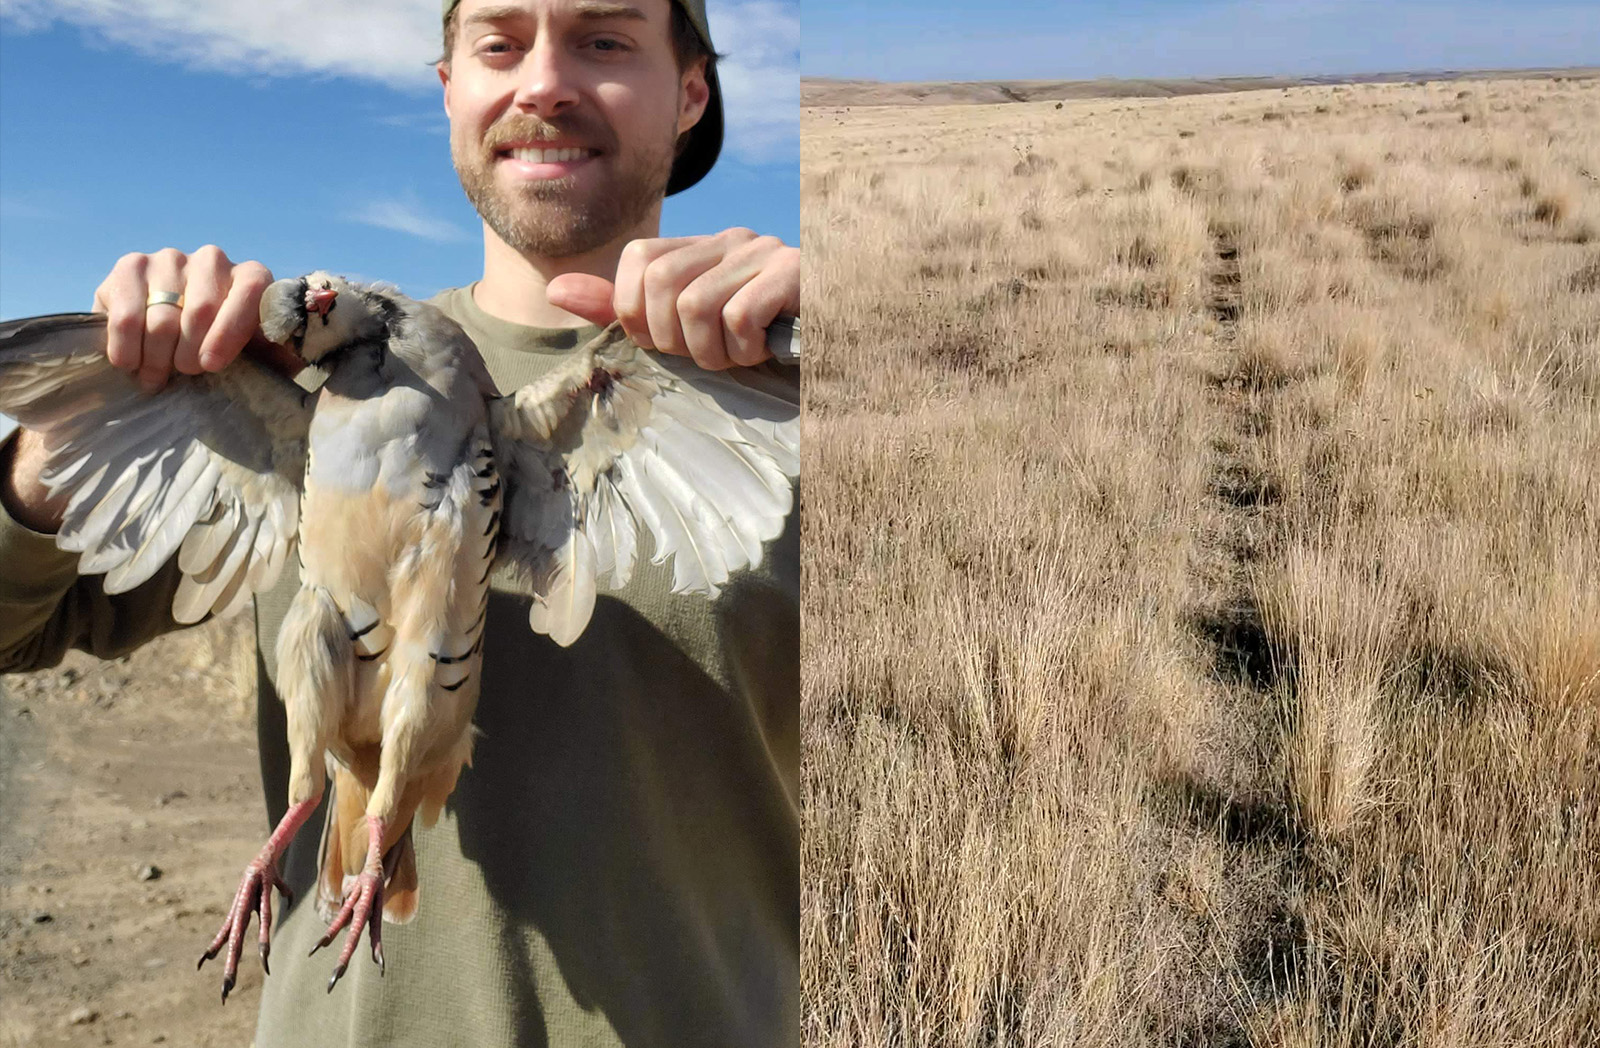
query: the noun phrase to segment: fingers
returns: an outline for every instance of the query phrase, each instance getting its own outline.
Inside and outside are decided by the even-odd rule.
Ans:
[[[579,316],[590,322],[603,327],[617,318],[613,304],[614,284],[600,277],[578,273],[569,273],[552,278],[547,287],[547,300],[556,307]]]
[[[201,342],[214,320],[228,289],[230,264],[226,255],[214,246],[205,246],[190,256],[184,269],[184,305],[181,311],[158,306],[149,307],[151,312],[165,313],[173,312],[179,315],[179,335],[173,351],[171,363],[174,370],[191,375],[200,373],[199,354]],[[152,317],[147,321],[147,339],[151,323],[158,318]],[[147,350],[145,368],[150,365]]]
[[[148,289],[146,271],[151,255],[130,254],[118,259],[111,272],[95,293],[93,310],[107,314],[107,356],[113,366],[130,373],[137,372],[141,362],[144,327],[144,310]]]
[[[726,253],[726,246],[711,237],[697,243],[686,245],[658,258],[647,267],[644,274],[644,314],[652,346],[664,352],[690,356],[693,351],[686,339],[679,309],[693,310],[692,320],[703,320],[710,298],[703,290],[698,298],[688,299],[685,293],[690,284],[717,267]],[[726,359],[718,324],[696,323],[693,328],[695,339],[693,349],[701,350],[695,359],[707,367]]]
[[[753,244],[749,262],[731,267],[729,280],[720,285],[707,302],[709,317],[702,322],[711,325],[720,320],[723,341],[730,364],[750,367],[770,357],[766,342],[767,329],[782,312],[797,316],[799,309],[800,253],[773,238],[760,238],[769,245]],[[738,284],[735,290],[717,308],[716,303],[724,291]],[[700,280],[686,289],[686,295],[693,294]]]
[[[618,263],[613,304],[617,318],[626,333],[638,344],[647,348],[661,348],[651,339],[646,313],[646,274],[651,266],[674,251],[712,239],[698,236],[677,238],[656,238],[632,241],[625,246]]]
[[[260,297],[271,281],[271,273],[257,261],[234,265],[221,249],[209,244],[188,255],[170,247],[151,254],[135,253],[121,257],[95,293],[93,309],[107,315],[107,356],[113,366],[138,376],[142,386],[150,391],[161,388],[174,370],[187,374],[218,370],[233,361],[258,327]],[[182,306],[148,302],[152,292],[182,295]]]
[[[197,358],[200,369],[213,372],[220,370],[235,359],[260,326],[260,300],[273,279],[271,272],[259,262],[248,261],[233,267],[230,286],[224,299],[198,348]]]
[[[614,302],[619,321],[637,343],[669,353],[691,356],[702,368],[717,369],[758,363],[770,356],[765,345],[765,330],[780,313],[799,313],[799,251],[772,237],[761,237],[747,229],[730,229],[715,236],[635,241],[626,247],[619,268]]]
[[[171,371],[173,356],[180,331],[182,309],[177,306],[158,304],[145,308],[141,358],[137,373],[142,388],[152,392],[162,387]],[[183,254],[168,247],[150,257],[146,270],[146,281],[150,291],[184,294],[184,267],[187,260]]]

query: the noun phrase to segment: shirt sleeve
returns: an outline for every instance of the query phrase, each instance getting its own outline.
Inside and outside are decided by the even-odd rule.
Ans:
[[[58,549],[52,536],[36,532],[17,522],[0,502],[0,674],[56,666],[69,648],[78,648],[102,658],[116,658],[158,635],[178,627],[171,616],[172,599],[179,577],[175,557],[145,583],[126,593],[113,596],[104,593],[101,576],[81,577],[77,570],[78,555]]]

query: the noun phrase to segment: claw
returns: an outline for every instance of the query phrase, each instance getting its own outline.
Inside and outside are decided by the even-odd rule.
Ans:
[[[197,963],[197,971],[224,950],[224,975],[221,994],[224,1003],[235,985],[246,933],[253,917],[259,917],[259,954],[264,970],[269,973],[270,938],[273,924],[272,893],[277,889],[288,901],[293,899],[278,870],[278,857],[315,808],[321,795],[293,803],[278,824],[259,854],[246,867],[230,907],[215,937]]]
[[[260,917],[259,951],[264,969],[267,968],[272,918],[271,894],[275,884],[280,883],[270,855],[263,853],[247,867],[231,906],[211,944],[197,961],[197,971],[221,953],[225,958],[222,998],[224,1002],[236,983],[238,964],[244,947],[245,935],[253,917]]]
[[[329,944],[342,932],[347,932],[327,989],[330,993],[337,982],[345,973],[364,934],[369,934],[373,959],[383,973],[385,967],[381,946],[381,929],[385,872],[382,861],[382,820],[369,816],[368,825],[370,841],[367,863],[344,898],[316,948]]]

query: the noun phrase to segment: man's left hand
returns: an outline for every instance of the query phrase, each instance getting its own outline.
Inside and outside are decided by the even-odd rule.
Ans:
[[[568,273],[552,280],[547,290],[550,303],[602,325],[616,318],[636,344],[664,352],[691,356],[701,367],[714,370],[758,364],[770,356],[765,344],[766,329],[780,314],[799,315],[800,251],[771,236],[759,236],[749,229],[735,228],[710,236],[633,240],[623,249],[614,285],[592,276]]]

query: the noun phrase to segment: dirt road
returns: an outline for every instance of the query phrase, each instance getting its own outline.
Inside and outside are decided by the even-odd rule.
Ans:
[[[245,1046],[251,1043],[262,976],[250,949],[238,985],[225,1008],[219,1001],[220,972],[212,965],[197,974],[194,963],[217,929],[242,867],[259,847],[267,830],[254,743],[254,676],[249,615],[160,639],[124,660],[104,663],[75,652],[54,669],[0,679],[0,1047],[101,1045]]]

